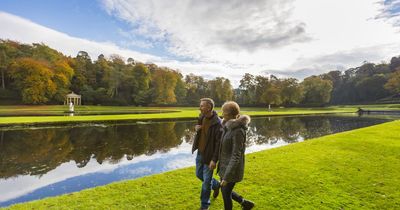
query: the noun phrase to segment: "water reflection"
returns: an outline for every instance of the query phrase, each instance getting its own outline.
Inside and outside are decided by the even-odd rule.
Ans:
[[[96,160],[100,165],[105,161],[112,163],[118,163],[123,157],[130,161],[136,156],[144,154],[150,156],[158,151],[167,152],[171,148],[176,147],[181,144],[183,140],[188,141],[193,134],[190,130],[191,123],[183,123],[169,122],[164,123],[125,125],[115,125],[103,127],[79,127],[51,129],[32,129],[5,131],[0,131],[1,135],[0,146],[0,178],[7,178],[19,175],[42,175],[54,169],[61,164],[73,160],[79,168],[85,167],[88,162],[92,159]]]
[[[45,128],[10,130],[0,130],[0,206],[5,206],[21,202],[72,192],[121,180],[134,178],[193,165],[194,157],[191,153],[191,140],[194,134],[193,129],[195,121],[183,122],[141,123],[122,125],[111,125],[80,127]],[[251,152],[283,145],[333,133],[368,126],[388,121],[391,119],[350,116],[339,116],[329,115],[327,116],[273,117],[253,118],[248,133],[247,151]]]

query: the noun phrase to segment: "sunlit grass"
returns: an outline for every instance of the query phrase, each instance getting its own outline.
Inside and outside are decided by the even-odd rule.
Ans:
[[[68,108],[68,106],[56,105],[52,105],[48,106],[0,106],[0,115],[8,115],[17,113],[21,117],[9,116],[0,117],[0,125],[13,124],[32,124],[55,123],[90,122],[105,122],[126,121],[149,120],[178,119],[193,119],[197,117],[199,112],[197,107],[144,107],[122,106],[76,106],[75,110],[77,114],[82,113],[88,114],[89,115],[75,116],[23,116],[26,115],[64,115]],[[242,113],[254,116],[266,116],[289,115],[316,114],[354,112],[360,107],[364,109],[380,109],[391,110],[395,109],[400,110],[400,104],[390,104],[386,105],[361,105],[335,106],[320,108],[274,108],[271,110],[267,110],[267,108],[250,108],[246,107],[242,108]],[[138,111],[155,111],[155,113],[144,114],[133,114],[128,112],[135,112]],[[174,111],[171,113],[156,113],[158,111]],[[220,106],[215,109],[220,112]]]
[[[99,115],[71,116],[22,116],[18,117],[14,116],[10,116],[0,117],[0,124],[32,124],[55,123],[88,122],[107,122],[122,121],[151,120],[174,119],[193,119],[197,117],[199,113],[198,107],[124,107],[102,106],[76,106],[76,112],[96,113]],[[346,108],[329,107],[325,108],[276,108],[270,111],[265,108],[243,108],[242,113],[254,116],[293,115],[330,113],[355,112],[356,108]],[[4,114],[14,112],[23,114],[46,113],[50,115],[56,113],[63,113],[68,110],[67,106],[0,106],[0,114]],[[130,114],[120,114],[120,112],[139,111],[137,110],[166,111],[174,111],[169,113]],[[215,109],[220,112],[220,107]],[[118,114],[109,114],[114,112]]]
[[[400,143],[400,120],[379,125],[327,136],[273,149],[250,154],[246,156],[245,179],[234,188],[238,192],[256,203],[256,209],[400,209]],[[199,204],[199,192],[201,183],[196,178],[194,174],[194,167],[141,178],[134,180],[120,182],[85,190],[79,192],[13,206],[11,209],[197,209]],[[223,200],[219,197],[212,201],[211,209],[223,209]],[[234,208],[239,209],[239,205],[235,204]]]

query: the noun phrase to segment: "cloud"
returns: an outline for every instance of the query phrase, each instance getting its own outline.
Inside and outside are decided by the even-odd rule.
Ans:
[[[300,79],[311,74],[318,74],[334,69],[345,69],[360,65],[363,61],[378,62],[398,55],[400,47],[400,32],[390,18],[397,18],[399,0],[386,1],[386,3],[376,3],[376,0],[332,0],[320,1],[298,0],[266,0],[234,1],[210,0],[201,1],[189,0],[178,0],[173,2],[157,0],[101,0],[102,6],[109,15],[130,24],[130,28],[125,31],[118,31],[120,35],[130,41],[122,42],[125,49],[112,42],[101,43],[70,36],[6,13],[0,13],[0,38],[8,38],[28,43],[42,42],[68,55],[75,56],[79,50],[86,50],[94,59],[100,54],[119,54],[126,58],[130,57],[145,62],[149,62],[179,70],[184,74],[194,73],[208,78],[222,76],[230,79],[235,87],[244,73],[261,74],[267,72],[282,75],[293,75]],[[139,47],[157,55],[136,52],[133,47]],[[393,14],[384,18],[376,18],[383,14]]]
[[[400,0],[387,0],[380,3],[381,9],[380,8],[381,13],[376,16],[377,19],[383,19],[387,21],[396,27],[400,27]]]
[[[323,61],[331,66],[337,66],[350,67],[349,64],[358,64],[365,60],[379,61],[384,57],[388,58],[396,54],[397,50],[382,50],[386,47],[400,42],[400,36],[393,26],[382,20],[375,18],[382,10],[380,4],[376,4],[376,0],[356,0],[352,1],[342,0],[322,1],[292,0],[280,1],[276,0],[228,1],[208,1],[180,0],[173,3],[160,0],[143,1],[139,0],[103,0],[103,6],[109,14],[131,24],[133,34],[147,38],[156,42],[164,42],[168,52],[178,56],[192,58],[195,62],[219,64],[233,71],[248,72],[260,72],[265,69],[275,69],[282,72],[291,69],[309,69],[310,62]],[[360,49],[367,49],[372,50],[370,54],[364,52]],[[346,51],[354,51],[353,55],[346,54]],[[397,4],[399,0],[394,0],[391,5]],[[360,53],[359,57],[354,53]]]
[[[300,79],[313,75],[317,75],[325,73],[330,71],[337,70],[343,71],[348,69],[347,68],[360,66],[364,62],[385,62],[391,58],[386,55],[397,51],[400,56],[400,51],[397,50],[400,48],[400,43],[396,43],[398,44],[383,45],[367,47],[362,47],[350,50],[342,51],[330,54],[313,57],[299,57],[286,71],[278,70],[266,70],[262,72],[265,74],[272,74],[283,77],[294,77]]]
[[[147,63],[154,63],[160,66],[164,66],[179,70],[184,74],[194,73],[197,75],[204,75],[223,76],[225,71],[229,69],[220,64],[207,63],[201,62],[182,62],[148,54],[142,53],[127,49],[122,48],[113,43],[109,42],[101,43],[71,36],[51,29],[32,22],[26,19],[7,13],[0,11],[0,26],[3,30],[0,30],[0,39],[7,39],[14,40],[25,43],[44,43],[50,47],[54,48],[67,55],[72,56],[76,56],[79,51],[84,51],[88,52],[92,59],[96,60],[98,55],[103,54],[107,56],[114,54],[118,54],[122,56],[126,59],[130,57],[134,58],[136,60]],[[126,43],[133,45],[141,45],[151,47],[151,42],[148,46],[146,42],[142,42],[138,41],[134,43]]]
[[[44,43],[49,46],[59,50],[67,55],[76,56],[79,51],[86,51],[93,59],[97,59],[97,55],[103,54],[107,55],[114,54],[119,54],[125,57],[133,57],[144,61],[155,62],[163,59],[152,55],[145,54],[120,48],[116,44],[109,42],[101,43],[84,39],[73,37],[37,24],[30,21],[8,13],[0,12],[0,25],[2,29],[0,32],[0,38],[15,40],[26,43]]]
[[[131,24],[134,33],[145,36],[155,41],[167,41],[169,45],[168,51],[177,55],[200,59],[215,60],[209,55],[214,55],[213,51],[222,51],[227,54],[231,50],[253,52],[266,48],[277,48],[299,42],[305,42],[311,39],[306,34],[305,24],[300,21],[293,20],[291,16],[293,9],[293,0],[268,0],[254,0],[246,2],[241,0],[225,1],[221,0],[213,1],[180,0],[173,3],[160,0],[141,1],[137,0],[130,1],[124,0],[104,0],[103,3],[108,13],[117,17]]]

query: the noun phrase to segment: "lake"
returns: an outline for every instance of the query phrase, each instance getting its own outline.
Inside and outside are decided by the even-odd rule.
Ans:
[[[79,191],[83,189],[104,185],[112,182],[136,178],[190,166],[194,165],[195,154],[191,154],[191,146],[194,133],[195,120],[191,121],[141,122],[123,124],[91,124],[68,126],[13,128],[0,128],[0,207],[8,206],[12,204]],[[283,117],[261,117],[253,118],[248,131],[248,140],[246,144],[246,153],[255,152],[330,134],[373,125],[390,121],[400,117],[392,116],[368,115],[360,116],[349,114],[341,115],[291,116]]]

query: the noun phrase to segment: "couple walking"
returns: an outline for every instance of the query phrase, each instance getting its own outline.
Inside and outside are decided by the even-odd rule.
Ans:
[[[233,191],[234,186],[243,179],[245,158],[244,154],[245,152],[246,132],[250,117],[246,115],[240,115],[240,107],[236,102],[230,101],[223,104],[222,109],[223,120],[220,119],[214,108],[214,103],[212,99],[208,98],[204,98],[200,100],[200,114],[197,126],[195,126],[196,134],[193,145],[192,152],[198,150],[196,158],[196,175],[202,182],[201,194],[200,198],[201,202],[201,209],[209,209],[211,190],[213,190],[213,198],[217,197],[221,188],[225,210],[232,210],[232,199],[239,203],[243,209],[253,209],[254,203],[245,199],[237,193]],[[216,167],[220,178],[220,182],[213,178],[213,171]]]

